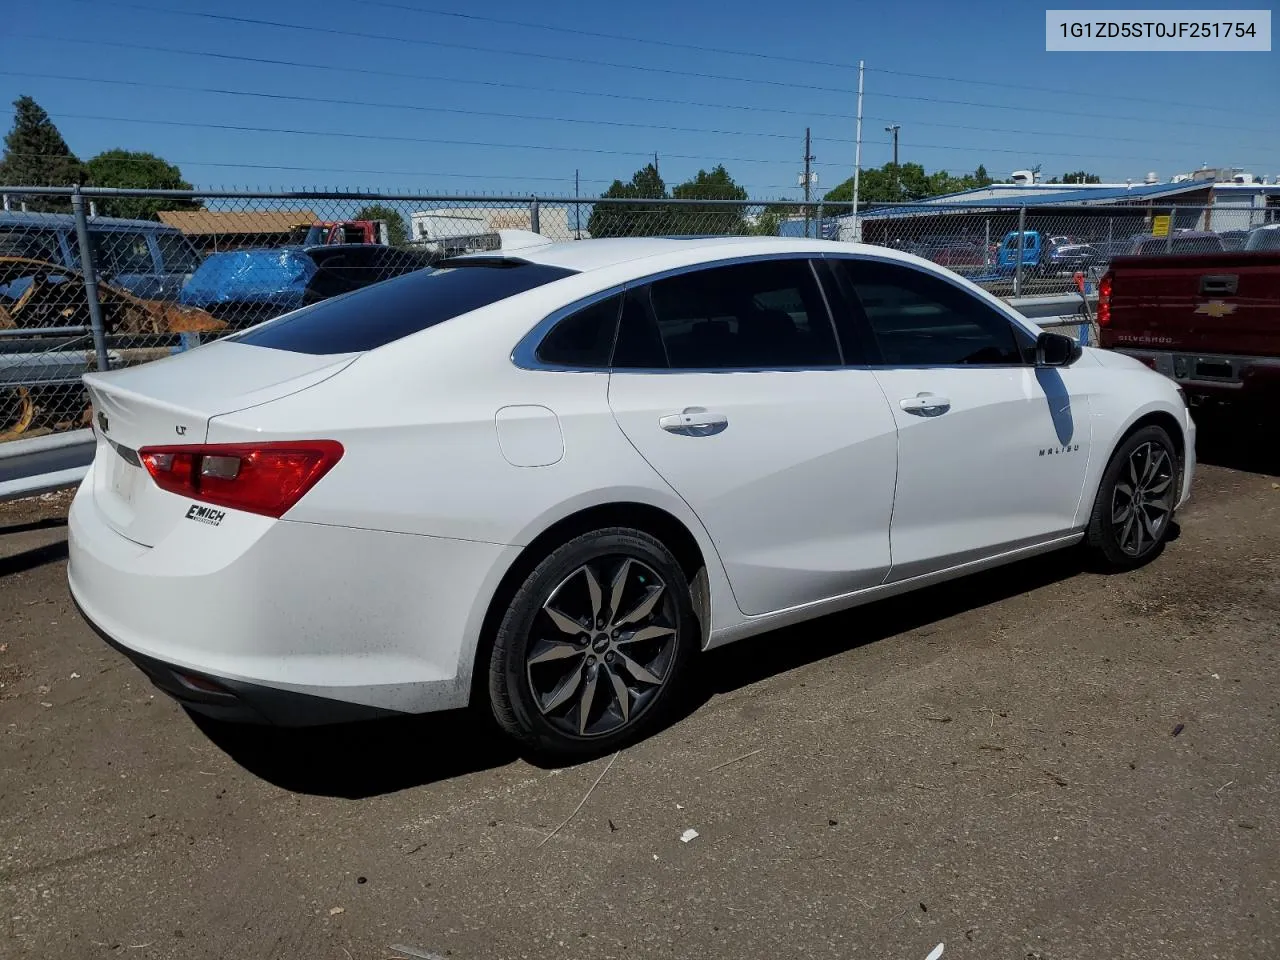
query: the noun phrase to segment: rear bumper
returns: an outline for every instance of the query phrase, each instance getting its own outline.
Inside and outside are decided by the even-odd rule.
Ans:
[[[102,637],[129,657],[163,689],[186,704],[211,715],[284,724],[334,722],[385,713],[419,713],[467,705],[476,644],[486,601],[513,548],[484,543],[229,514],[218,527],[182,519],[151,548],[126,540],[110,526],[94,500],[93,467],[70,508],[68,587],[83,616]]]
[[[1213,403],[1232,404],[1244,401],[1280,402],[1280,358],[1224,354],[1202,354],[1177,351],[1162,351],[1119,347],[1115,351],[1132,357],[1178,383],[1193,404]]]
[[[191,711],[222,721],[292,727],[334,724],[397,715],[401,712],[299,693],[195,671],[132,650],[99,627],[73,598],[73,602],[88,625],[110,646],[128,658],[162,691]]]

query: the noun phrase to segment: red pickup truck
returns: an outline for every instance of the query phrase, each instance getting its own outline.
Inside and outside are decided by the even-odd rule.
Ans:
[[[1101,346],[1128,354],[1178,382],[1192,405],[1221,405],[1248,415],[1271,417],[1280,410],[1280,252],[1274,251],[1116,257],[1100,281],[1097,320]]]

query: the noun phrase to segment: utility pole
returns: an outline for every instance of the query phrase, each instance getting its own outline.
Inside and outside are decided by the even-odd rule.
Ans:
[[[803,188],[804,192],[805,237],[809,236],[810,209],[809,205],[811,196],[811,163],[814,158],[811,153],[811,145],[810,128],[806,127],[804,158]]]
[[[574,208],[575,216],[575,229],[576,239],[581,240],[580,212],[581,208],[580,203],[575,202]],[[575,201],[579,200],[579,170],[575,168]]]
[[[859,198],[862,127],[863,113],[863,101],[864,61],[859,59],[856,128],[855,163],[853,189],[853,209],[852,216],[854,240],[861,240],[860,226],[858,218],[858,204]]]
[[[654,159],[654,163],[655,175],[659,175],[658,154],[655,150]]]
[[[894,189],[894,196],[896,200],[900,192],[899,149],[899,136],[900,124],[893,124],[886,127],[885,131],[892,134],[893,142]]]

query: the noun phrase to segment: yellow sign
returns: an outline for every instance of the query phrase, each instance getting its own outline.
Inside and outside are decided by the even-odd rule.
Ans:
[[[1159,215],[1152,218],[1152,234],[1157,237],[1167,237],[1170,232],[1171,215]]]

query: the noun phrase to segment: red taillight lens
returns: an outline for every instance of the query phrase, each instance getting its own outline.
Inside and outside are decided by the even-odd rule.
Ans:
[[[142,448],[139,452],[139,459],[160,488],[202,502],[279,518],[298,502],[343,456],[343,447],[336,441],[316,440],[247,444],[190,445]]]
[[[1108,326],[1112,318],[1112,303],[1113,277],[1111,273],[1106,273],[1099,282],[1098,295],[1097,320],[1099,326]]]

